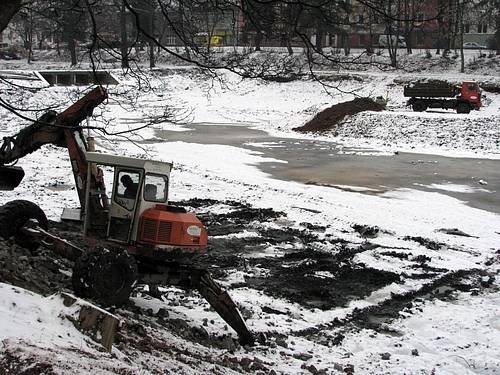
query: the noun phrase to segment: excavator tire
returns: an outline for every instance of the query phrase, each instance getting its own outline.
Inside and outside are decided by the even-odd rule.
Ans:
[[[24,171],[21,167],[11,166],[0,166],[0,190],[12,190],[16,188],[20,183],[25,175]]]
[[[42,229],[46,230],[48,226],[48,221],[44,212],[39,206],[32,202],[25,200],[14,200],[0,207],[0,237],[7,239],[11,237],[14,237],[16,244],[32,251],[37,250],[39,243],[21,234],[20,229],[31,219],[35,220]]]
[[[121,306],[127,302],[137,279],[137,264],[134,258],[125,251],[119,250],[98,249],[93,251],[85,253],[76,261],[73,269],[72,282],[73,288],[76,295],[85,298],[91,299],[103,306]]]

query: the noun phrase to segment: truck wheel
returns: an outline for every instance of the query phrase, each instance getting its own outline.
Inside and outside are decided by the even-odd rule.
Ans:
[[[127,302],[137,279],[137,265],[135,259],[125,251],[121,250],[100,249],[83,254],[75,263],[73,270],[72,283],[75,294],[80,297],[92,299],[103,306],[121,306]]]
[[[32,202],[25,200],[14,200],[0,207],[0,237],[7,239],[14,236],[15,243],[34,252],[39,247],[39,243],[28,237],[20,233],[20,229],[31,219],[35,220],[40,227],[46,230],[48,226],[48,221],[44,212],[39,206]]]
[[[413,111],[418,112],[426,111],[427,107],[424,103],[420,102],[414,102],[412,106]]]
[[[456,110],[458,114],[466,114],[470,113],[470,106],[466,103],[459,103]]]

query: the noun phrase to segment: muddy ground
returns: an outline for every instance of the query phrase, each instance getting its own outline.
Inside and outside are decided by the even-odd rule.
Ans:
[[[225,279],[237,270],[265,269],[265,273],[248,274],[244,282],[231,285],[231,289],[250,288],[261,290],[268,295],[294,302],[306,308],[318,308],[323,310],[347,306],[351,301],[361,299],[389,284],[402,282],[407,278],[427,280],[426,286],[419,291],[402,296],[395,296],[383,303],[366,309],[356,309],[346,318],[293,333],[329,345],[340,345],[347,332],[368,328],[383,333],[387,322],[399,316],[399,312],[406,311],[423,299],[451,297],[454,290],[481,290],[490,287],[486,274],[479,270],[452,272],[427,265],[429,259],[424,256],[413,257],[396,249],[382,249],[370,242],[370,238],[377,235],[378,229],[355,225],[354,229],[366,238],[356,245],[325,234],[327,228],[303,223],[291,229],[284,213],[266,209],[255,208],[241,202],[194,199],[178,203],[196,212],[207,228],[210,235],[207,253],[195,259],[195,263],[210,270],[216,279]],[[161,310],[156,314],[130,303],[114,312],[127,321],[118,336],[117,346],[131,356],[160,349],[165,350],[165,343],[155,342],[155,336],[145,332],[165,329],[185,339],[210,347],[233,350],[240,344],[223,333],[216,337],[209,335],[204,329],[177,318],[170,318],[168,312]],[[9,241],[0,241],[0,281],[22,287],[44,295],[49,295],[59,291],[71,291],[71,262],[43,249],[31,253]],[[378,248],[381,256],[412,262],[412,273],[396,273],[371,268],[353,260],[355,255]],[[51,222],[49,227],[52,232],[83,246],[78,226],[59,222]],[[283,341],[283,335],[270,330],[261,345],[273,345]],[[220,364],[241,371],[253,371],[247,362],[245,369],[240,362],[220,359]],[[421,238],[408,237],[404,241],[415,241],[431,249],[444,245]],[[282,315],[285,320],[289,312],[269,308],[264,313]],[[223,213],[212,213],[215,206],[224,208]],[[244,230],[253,235],[240,236]],[[5,356],[0,362],[0,370],[5,362]],[[136,293],[145,294],[139,286]],[[17,363],[10,356],[9,363]]]

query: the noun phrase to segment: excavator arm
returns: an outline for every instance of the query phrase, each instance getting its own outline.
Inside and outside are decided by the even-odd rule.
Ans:
[[[149,291],[157,289],[153,293],[156,297],[160,296],[156,286],[167,285],[176,286],[187,289],[196,289],[200,294],[229,326],[231,326],[238,335],[241,345],[252,345],[255,340],[253,333],[249,330],[237,306],[230,296],[212,277],[206,269],[197,267],[191,264],[179,264],[175,262],[164,262],[158,259],[153,262],[149,259],[138,256],[136,258],[138,264],[139,278],[140,283],[149,285]]]
[[[87,145],[81,132],[80,123],[86,118],[92,114],[94,109],[107,98],[107,92],[98,86],[60,114],[53,111],[48,111],[35,122],[12,136],[4,137],[3,142],[0,146],[0,190],[12,190],[18,186],[25,174],[21,167],[6,166],[37,150],[44,145],[49,144],[67,148],[69,153],[81,204],[84,205],[84,183],[86,179],[87,165],[85,158],[85,153]]]

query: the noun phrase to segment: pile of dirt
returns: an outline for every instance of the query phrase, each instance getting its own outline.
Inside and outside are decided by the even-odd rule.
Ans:
[[[500,93],[500,84],[494,83],[482,83],[481,85],[480,83],[480,88],[484,91],[492,93]]]
[[[384,105],[376,102],[369,98],[356,98],[354,100],[337,104],[330,107],[317,114],[314,118],[301,127],[294,128],[293,130],[301,132],[317,132],[330,130],[338,124],[347,116],[351,116],[358,113],[366,111],[381,111],[385,109]]]

